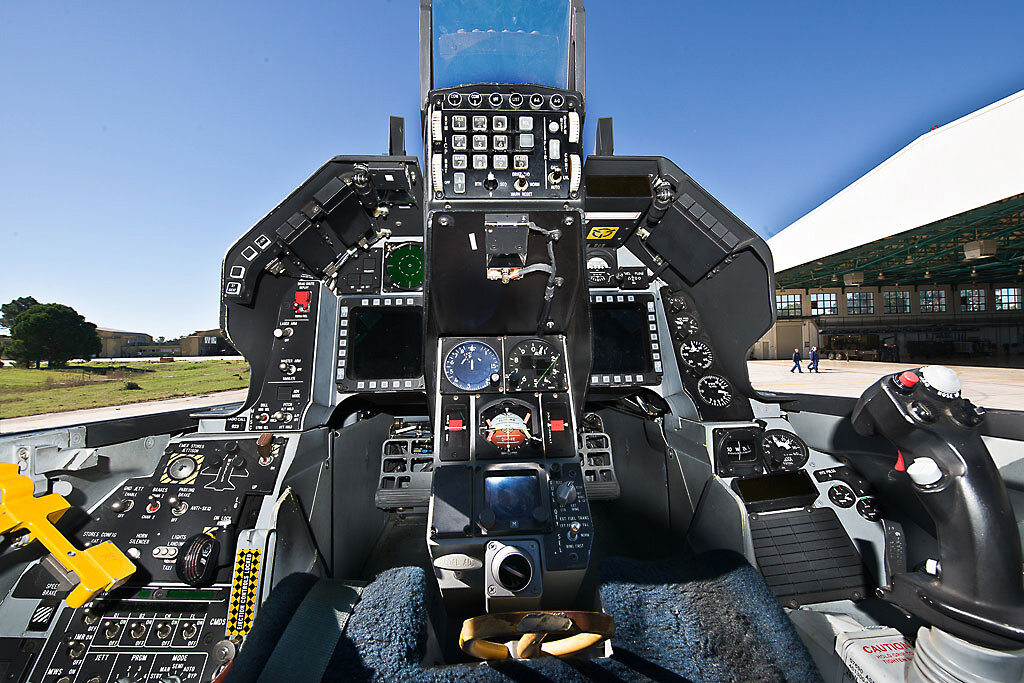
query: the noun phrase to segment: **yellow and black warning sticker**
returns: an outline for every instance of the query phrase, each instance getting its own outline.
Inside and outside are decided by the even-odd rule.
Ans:
[[[607,226],[605,227],[592,227],[588,233],[587,238],[589,240],[608,240],[613,238],[619,229],[617,226]]]
[[[259,579],[261,551],[256,549],[244,549],[238,551],[234,568],[233,581],[226,628],[226,635],[246,635],[251,629],[254,617]]]

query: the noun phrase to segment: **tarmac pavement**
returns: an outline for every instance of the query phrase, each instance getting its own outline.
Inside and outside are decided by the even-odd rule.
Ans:
[[[866,388],[883,375],[915,367],[909,363],[887,363],[881,362],[820,360],[818,374],[807,372],[808,362],[805,358],[802,362],[803,374],[788,371],[794,366],[790,360],[748,361],[750,380],[755,388],[785,393],[818,394],[840,396],[859,397]],[[963,386],[962,394],[984,408],[998,408],[1024,411],[1024,369],[950,365],[959,376]]]

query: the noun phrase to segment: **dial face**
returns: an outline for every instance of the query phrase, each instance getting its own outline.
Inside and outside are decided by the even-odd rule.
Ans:
[[[416,244],[405,244],[391,250],[384,264],[392,284],[399,289],[406,290],[415,290],[423,285],[423,246]]]
[[[768,466],[773,470],[793,470],[801,468],[808,461],[808,450],[806,444],[793,433],[782,430],[767,430],[762,438],[762,447]]]
[[[516,391],[552,391],[564,389],[565,378],[562,363],[562,354],[553,344],[540,339],[522,341],[514,347],[507,357],[507,368],[508,389]]]
[[[870,497],[866,497],[859,499],[856,505],[857,512],[863,517],[869,521],[876,522],[880,520],[881,515],[878,509],[874,498]]]
[[[503,402],[482,411],[480,417],[480,427],[481,433],[485,440],[502,452],[507,453],[516,451],[525,445],[539,447],[540,441],[533,434],[530,427],[532,416],[530,408],[511,402]]]
[[[478,341],[466,341],[458,344],[449,351],[444,362],[444,373],[449,382],[456,387],[465,391],[478,391],[487,387],[491,382],[491,375],[501,371],[501,363],[497,354],[490,345]]]
[[[701,378],[697,384],[697,392],[700,399],[705,403],[714,407],[724,408],[730,405],[732,399],[730,386],[728,380],[718,375],[708,375]]]
[[[607,270],[611,267],[607,260],[602,256],[592,256],[586,260],[586,266],[588,270]]]
[[[690,336],[697,333],[699,329],[699,324],[694,316],[687,314],[682,314],[674,317],[674,322],[676,326],[677,332],[681,337]]]
[[[706,370],[712,365],[713,359],[712,349],[704,342],[693,340],[683,342],[680,346],[680,356],[684,364],[694,369],[701,370]]]
[[[841,508],[850,508],[855,504],[856,500],[854,492],[844,484],[836,483],[831,486],[828,492],[828,496],[832,503]]]
[[[386,259],[386,269],[392,283],[398,288],[409,290],[418,288],[423,284],[424,276],[424,258],[423,247],[418,244],[408,243],[391,250]]]

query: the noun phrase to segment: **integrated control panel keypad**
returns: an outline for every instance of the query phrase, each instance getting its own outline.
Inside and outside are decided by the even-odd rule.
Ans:
[[[435,198],[555,198],[564,199],[575,198],[579,195],[581,172],[581,139],[582,114],[576,96],[553,91],[527,93],[498,90],[488,93],[454,90],[435,98],[431,104],[430,117],[432,186]]]

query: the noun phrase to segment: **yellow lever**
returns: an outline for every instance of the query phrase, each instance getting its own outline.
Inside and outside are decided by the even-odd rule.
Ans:
[[[34,497],[34,484],[30,478],[19,474],[18,465],[0,462],[0,534],[24,530],[28,530],[29,538],[39,540],[63,568],[77,576],[79,583],[66,598],[67,605],[74,608],[80,607],[99,592],[114,590],[136,571],[135,565],[112,543],[107,541],[80,551],[53,525],[71,505],[59,494],[51,494]]]

